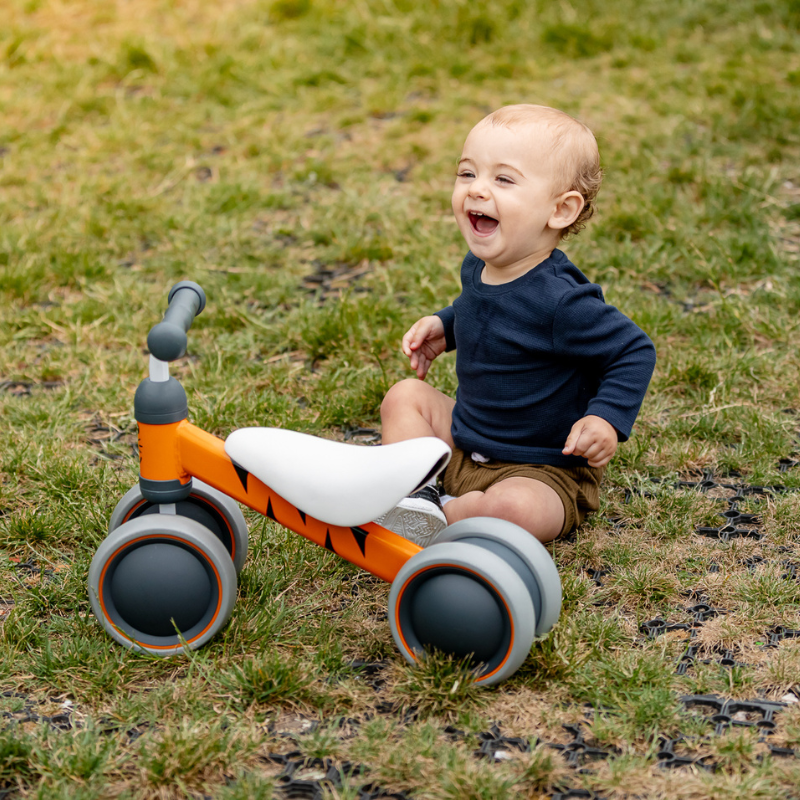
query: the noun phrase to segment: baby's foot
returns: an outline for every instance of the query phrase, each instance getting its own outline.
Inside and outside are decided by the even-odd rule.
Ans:
[[[432,485],[427,485],[418,491],[400,501],[395,508],[375,520],[376,523],[423,547],[429,545],[446,526],[447,522],[438,492]]]

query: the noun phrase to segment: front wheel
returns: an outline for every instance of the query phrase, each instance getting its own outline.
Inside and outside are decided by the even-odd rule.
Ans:
[[[529,655],[535,633],[536,623],[534,607],[528,590],[519,574],[499,556],[476,545],[462,542],[437,543],[412,556],[401,568],[392,583],[389,599],[389,621],[394,640],[406,660],[413,664],[431,648],[459,657],[470,657],[475,666],[475,682],[485,685],[495,684],[513,675]]]
[[[246,521],[237,503],[230,497],[193,477],[190,497],[175,504],[175,513],[179,516],[194,520],[213,532],[225,547],[232,559],[238,576],[244,564],[248,548],[248,530]],[[120,500],[112,513],[109,523],[109,534],[128,521],[150,515],[159,514],[161,506],[144,499],[138,482]]]
[[[519,574],[531,595],[536,615],[536,636],[542,636],[550,631],[559,619],[562,603],[562,586],[557,568],[545,546],[531,534],[516,524],[502,519],[483,517],[477,517],[461,520],[445,528],[436,538],[436,542],[462,542],[477,545],[502,557]]]
[[[107,633],[120,644],[131,649],[160,656],[169,656],[184,650],[199,648],[224,627],[230,616],[237,596],[237,581],[235,568],[226,549],[213,533],[193,520],[178,516],[158,514],[133,519],[116,528],[100,545],[90,565],[88,580],[89,595],[93,611]]]

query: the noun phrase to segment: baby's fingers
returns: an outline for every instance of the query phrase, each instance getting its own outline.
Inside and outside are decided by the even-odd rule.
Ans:
[[[594,462],[602,459],[605,455],[606,451],[601,442],[594,441],[580,453],[589,463],[592,466],[598,466]]]
[[[580,439],[584,429],[584,425],[583,420],[580,420],[574,424],[566,441],[562,453],[568,455],[572,454],[579,455],[583,452],[579,445]]]
[[[404,336],[402,340],[402,351],[407,357],[411,357],[413,352],[417,348],[414,346],[417,326],[416,323]]]
[[[403,339],[403,351],[408,357],[413,352],[419,349],[425,342],[430,332],[428,326],[424,324],[424,321],[420,321],[412,327]]]
[[[430,366],[431,362],[422,352],[417,352],[411,357],[410,364],[412,368],[416,373],[419,379],[424,380]]]
[[[591,467],[602,467],[609,463],[615,454],[617,447],[616,442],[602,437],[593,438],[591,442],[588,442],[582,454]]]
[[[610,461],[614,454],[613,452],[605,452],[591,456],[586,456],[588,465],[591,467],[597,468],[606,466]]]

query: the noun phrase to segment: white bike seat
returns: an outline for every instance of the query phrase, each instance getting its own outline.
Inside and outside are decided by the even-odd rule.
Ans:
[[[361,525],[371,521],[393,508],[402,498],[412,493],[441,471],[449,462],[451,451],[446,443],[436,437],[424,437],[393,444],[373,447],[354,445],[332,441],[286,429],[256,427],[236,430],[227,437],[224,449],[230,458],[304,513],[329,524],[346,527]]]

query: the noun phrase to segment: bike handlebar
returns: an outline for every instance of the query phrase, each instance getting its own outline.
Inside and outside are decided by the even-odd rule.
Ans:
[[[148,334],[147,343],[151,354],[161,361],[174,361],[185,354],[187,345],[187,335],[195,316],[199,315],[205,307],[206,299],[204,291],[197,283],[190,281],[181,281],[173,286],[168,295],[168,308],[162,321],[154,326]]]

